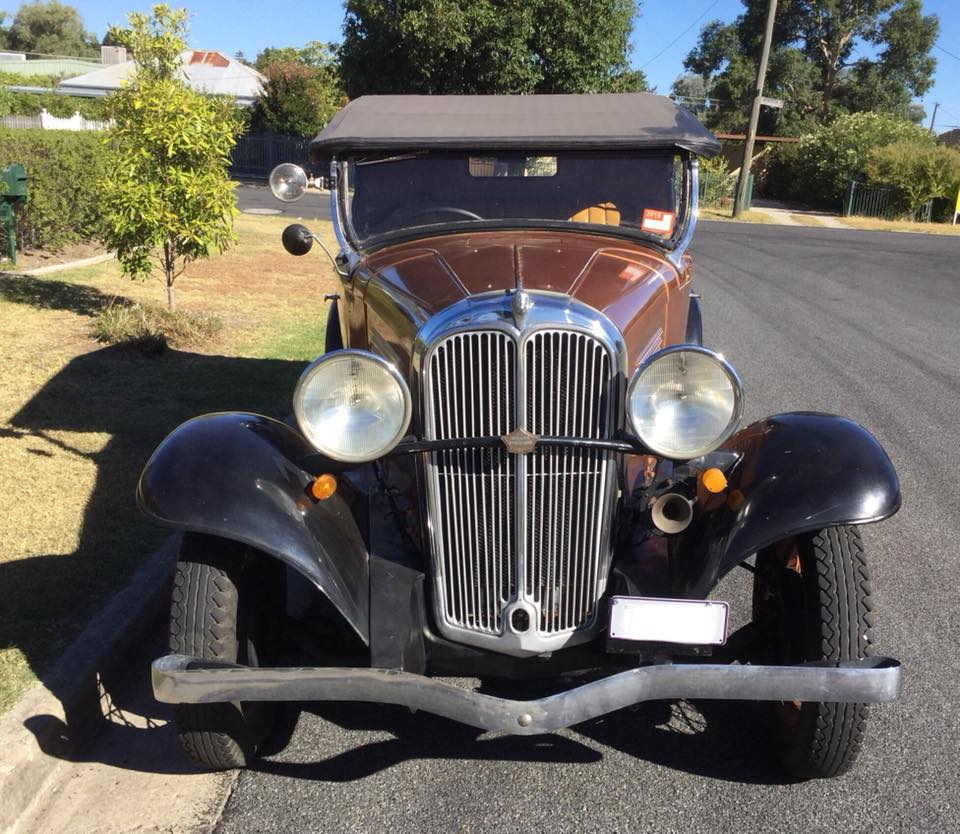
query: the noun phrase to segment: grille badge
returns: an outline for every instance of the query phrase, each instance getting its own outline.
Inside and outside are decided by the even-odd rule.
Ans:
[[[529,454],[533,452],[537,445],[539,438],[538,436],[529,432],[522,427],[518,427],[509,433],[501,436],[501,439],[507,451],[512,454]]]

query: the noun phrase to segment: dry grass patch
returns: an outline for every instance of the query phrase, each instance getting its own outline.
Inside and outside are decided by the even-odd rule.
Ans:
[[[218,316],[186,310],[170,310],[166,308],[138,302],[113,301],[100,311],[93,326],[93,335],[96,341],[105,344],[125,344],[136,348],[148,354],[158,354],[169,346],[199,348],[209,346],[215,343],[223,328],[223,322]]]
[[[769,215],[761,211],[751,210],[742,213],[739,218],[733,218],[729,209],[724,209],[704,208],[702,207],[698,209],[698,218],[704,220],[716,220],[730,222],[741,222],[765,224],[776,224],[776,220]]]
[[[960,224],[954,226],[948,223],[919,223],[910,221],[890,220],[852,216],[842,217],[842,222],[852,228],[863,230],[906,232],[947,235],[960,235]]]
[[[326,306],[321,297],[339,286],[323,254],[293,258],[280,245],[283,218],[239,216],[240,245],[223,256],[190,267],[177,283],[181,311],[220,318],[224,326],[214,341],[187,349],[170,348],[154,359],[121,346],[102,346],[90,334],[102,309],[157,305],[165,295],[161,282],[135,283],[121,278],[115,262],[44,276],[0,275],[0,481],[5,485],[0,494],[0,713],[6,710],[76,635],[92,613],[123,583],[166,534],[141,518],[132,497],[141,468],[159,441],[179,423],[200,413],[222,410],[250,410],[281,418],[288,414],[291,391],[306,362],[322,351]],[[329,224],[315,223],[318,234],[332,240]]]

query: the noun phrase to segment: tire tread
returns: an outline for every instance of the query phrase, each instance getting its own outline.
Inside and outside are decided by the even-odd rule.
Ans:
[[[811,594],[817,610],[808,611],[808,617],[820,624],[818,630],[812,629],[807,658],[831,661],[861,659],[873,654],[873,606],[870,581],[861,535],[855,527],[831,527],[817,532],[809,538],[809,548],[803,569],[816,572],[808,581],[816,584],[816,594]],[[788,760],[789,769],[801,778],[832,777],[848,771],[861,751],[866,727],[868,708],[866,704],[828,703],[804,704],[805,709],[814,710],[812,733],[807,748],[796,750]]]
[[[228,569],[228,559],[207,541],[207,549],[196,548],[194,540],[186,539],[174,575],[169,624],[169,649],[174,653],[233,663],[238,659],[237,621],[239,591]],[[232,704],[178,704],[173,709],[181,747],[191,762],[206,769],[223,770],[245,766],[254,752],[240,708]]]

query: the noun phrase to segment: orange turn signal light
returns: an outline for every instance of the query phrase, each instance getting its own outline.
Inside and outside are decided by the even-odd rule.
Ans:
[[[727,486],[727,479],[724,473],[718,468],[709,468],[703,472],[701,477],[704,488],[709,492],[715,494],[723,492]]]
[[[320,476],[310,485],[309,490],[312,497],[318,500],[325,500],[332,496],[336,491],[337,487],[337,481],[331,474],[324,474]]]

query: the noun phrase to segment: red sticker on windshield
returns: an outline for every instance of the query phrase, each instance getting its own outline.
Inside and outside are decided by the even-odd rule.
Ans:
[[[669,237],[672,233],[676,215],[672,212],[644,208],[642,216],[641,230],[662,236]]]

